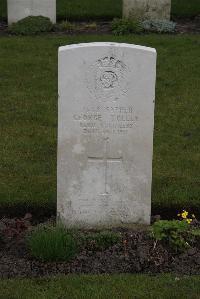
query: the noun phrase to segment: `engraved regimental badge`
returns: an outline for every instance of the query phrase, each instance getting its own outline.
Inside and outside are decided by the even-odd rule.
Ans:
[[[105,101],[111,101],[115,102],[122,96],[126,94],[127,90],[127,82],[128,82],[127,78],[128,68],[124,63],[113,56],[106,56],[101,58],[94,63],[87,71],[87,85],[90,91],[91,95],[96,97],[98,100]]]

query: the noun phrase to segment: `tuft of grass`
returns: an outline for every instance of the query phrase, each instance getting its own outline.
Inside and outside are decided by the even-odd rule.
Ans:
[[[41,225],[32,231],[27,237],[27,245],[30,251],[32,256],[42,261],[48,262],[53,261],[51,262],[62,261],[68,261],[75,256],[78,251],[78,245],[75,239],[71,233],[67,232],[65,228],[60,226],[46,225]]]
[[[29,16],[9,26],[9,29],[8,29],[11,34],[20,35],[35,35],[44,32],[49,32],[52,30],[53,26],[49,18],[41,16]]]
[[[42,261],[49,262],[69,261],[71,259],[82,249],[86,248],[93,251],[104,250],[117,244],[122,240],[121,233],[109,231],[103,231],[85,234],[79,231],[73,230],[68,230],[61,225],[57,226],[50,223],[48,224],[42,224],[38,226],[28,233],[26,240],[27,246],[32,256],[37,259]]]

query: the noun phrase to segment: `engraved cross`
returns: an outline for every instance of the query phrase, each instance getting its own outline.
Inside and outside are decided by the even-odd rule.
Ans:
[[[108,156],[108,150],[109,138],[105,138],[104,141],[104,149],[103,156],[99,157],[96,156],[94,157],[91,156],[87,159],[91,162],[100,162],[104,164],[104,175],[105,179],[104,184],[104,193],[100,195],[109,195],[107,188],[108,182],[108,171],[109,163],[116,162],[122,162],[122,157],[116,157],[112,158]]]

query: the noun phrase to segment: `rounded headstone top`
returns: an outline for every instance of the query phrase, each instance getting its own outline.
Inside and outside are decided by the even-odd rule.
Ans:
[[[107,42],[93,42],[89,43],[85,43],[73,44],[59,47],[59,52],[65,51],[67,50],[80,48],[93,47],[102,47],[127,48],[136,49],[138,50],[150,52],[156,54],[156,49],[154,48],[138,45],[125,43]]]

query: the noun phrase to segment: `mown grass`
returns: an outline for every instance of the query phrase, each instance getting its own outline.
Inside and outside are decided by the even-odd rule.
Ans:
[[[102,1],[94,0],[57,0],[57,16],[58,20],[62,19],[75,20],[96,20],[98,19],[111,20],[116,17],[121,17],[122,11],[122,0],[100,0]]]
[[[192,17],[196,16],[200,14],[200,1],[198,0],[172,0],[172,15],[178,17]]]
[[[99,41],[112,41],[133,43],[155,47],[158,52],[154,147],[152,200],[153,212],[172,211],[174,214],[177,209],[190,208],[196,214],[200,213],[200,182],[199,167],[200,155],[199,151],[200,141],[200,129],[199,116],[200,110],[199,97],[200,55],[199,57],[200,35],[144,35],[116,37],[112,36],[44,36],[38,37],[1,37],[0,42],[0,97],[1,101],[0,114],[0,214],[7,212],[14,215],[28,211],[44,214],[55,213],[56,199],[56,155],[57,133],[57,51],[59,46],[73,43]]]
[[[115,17],[120,17],[122,14],[122,0],[100,0],[102,1],[94,0],[57,0],[57,16],[58,20],[65,19],[73,20],[104,19],[112,19]],[[200,14],[200,0],[172,0],[172,15],[176,16],[185,17],[192,17]],[[6,6],[6,0],[0,0],[0,18],[6,19],[7,15]]]
[[[153,299],[157,298],[164,299],[176,298],[187,299],[199,299],[200,293],[200,276],[191,276],[177,277],[173,275],[161,275],[157,276],[137,275],[115,275],[111,276],[107,275],[97,276],[89,276],[83,275],[79,276],[71,275],[70,276],[54,278],[27,279],[5,280],[0,281],[0,299],[52,299],[62,298],[63,299],[134,299]]]

